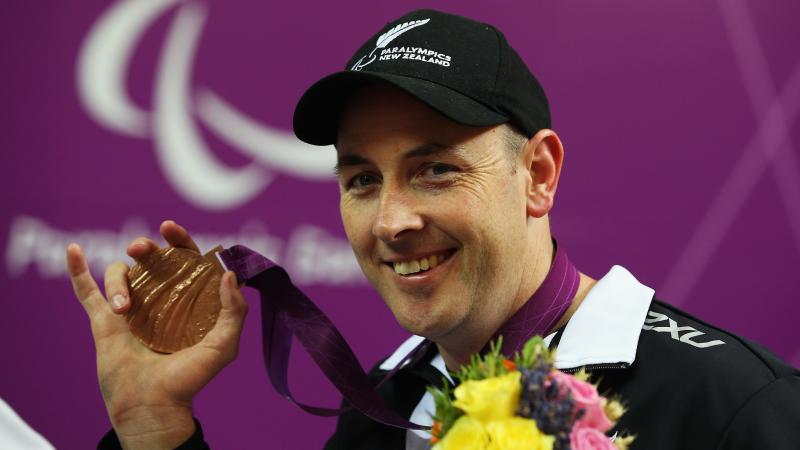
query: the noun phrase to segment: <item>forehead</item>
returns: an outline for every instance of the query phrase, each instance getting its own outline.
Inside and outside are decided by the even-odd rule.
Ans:
[[[362,88],[355,94],[344,109],[339,126],[336,146],[338,154],[362,153],[371,149],[383,149],[390,148],[401,150],[430,144],[444,147],[478,137],[495,127],[472,127],[461,125],[447,118],[398,88],[377,84]]]

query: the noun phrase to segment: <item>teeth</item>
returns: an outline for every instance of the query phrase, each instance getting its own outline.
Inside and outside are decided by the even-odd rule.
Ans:
[[[446,258],[446,254],[433,255],[414,260],[393,263],[393,267],[396,273],[403,275],[407,275],[424,271],[429,270],[435,267]]]

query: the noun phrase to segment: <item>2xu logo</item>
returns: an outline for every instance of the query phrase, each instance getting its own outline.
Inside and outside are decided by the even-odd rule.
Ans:
[[[192,86],[192,67],[207,14],[206,4],[199,0],[121,0],[112,3],[91,28],[84,41],[77,62],[77,88],[83,107],[94,120],[110,131],[132,137],[152,140],[161,169],[172,186],[185,199],[198,208],[217,211],[235,208],[260,194],[271,182],[278,172],[305,179],[318,180],[332,179],[335,151],[311,146],[298,140],[290,133],[261,124],[243,114],[209,88]],[[155,74],[152,89],[152,110],[144,110],[130,99],[125,83],[132,54],[152,24],[161,17],[175,11],[157,63],[151,68]],[[202,132],[202,127],[226,144],[227,148],[241,153],[253,162],[243,167],[231,167],[216,158]],[[261,59],[263,55],[242,55],[254,61]]]
[[[695,341],[695,339],[704,335],[704,333],[690,326],[678,326],[674,320],[663,314],[649,311],[648,316],[642,329],[657,332],[667,332],[671,334],[672,339],[691,345],[698,348],[706,348],[724,344],[726,342],[719,340],[714,340],[702,342]],[[667,321],[667,326],[653,326],[653,324]]]

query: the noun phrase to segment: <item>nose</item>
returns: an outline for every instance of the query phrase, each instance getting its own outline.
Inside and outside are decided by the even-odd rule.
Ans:
[[[422,216],[417,212],[420,206],[413,196],[398,190],[389,190],[385,184],[381,193],[378,212],[373,224],[373,234],[378,238],[386,242],[391,242],[396,240],[408,232],[421,230],[424,226],[424,221]]]

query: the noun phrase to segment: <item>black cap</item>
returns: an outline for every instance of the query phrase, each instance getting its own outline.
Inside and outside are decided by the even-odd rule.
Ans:
[[[543,128],[552,128],[547,99],[541,86],[499,30],[492,26],[461,17],[432,10],[417,10],[388,24],[361,47],[347,64],[346,69],[321,79],[307,90],[296,107],[293,120],[294,132],[300,140],[316,145],[335,144],[341,114],[349,99],[356,90],[368,84],[379,82],[387,83],[403,90],[455,122],[470,126],[489,126],[508,122],[530,137]]]

